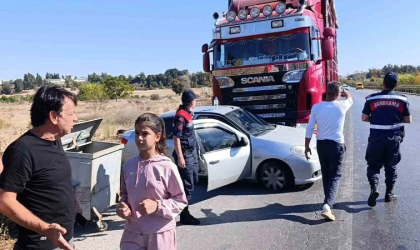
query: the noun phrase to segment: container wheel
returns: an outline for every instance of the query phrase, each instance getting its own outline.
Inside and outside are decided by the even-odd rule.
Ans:
[[[95,224],[97,224],[97,230],[100,232],[106,231],[108,228],[108,224],[106,222],[102,221],[99,221]]]

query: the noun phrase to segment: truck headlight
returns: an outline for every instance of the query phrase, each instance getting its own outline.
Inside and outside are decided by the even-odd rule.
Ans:
[[[233,11],[228,11],[226,15],[226,19],[230,22],[233,22],[236,18],[236,13]]]
[[[252,9],[251,7],[250,13],[251,17],[255,19],[255,18],[259,17],[260,13],[260,9],[257,7],[253,7]]]
[[[280,15],[281,15],[285,12],[286,8],[286,4],[282,2],[278,4],[277,4],[275,8],[275,11]]]
[[[286,83],[296,83],[300,82],[304,73],[306,69],[302,69],[300,70],[296,70],[287,72],[287,73],[283,76],[282,81]]]
[[[305,152],[305,146],[301,145],[296,145],[292,147],[291,150],[292,153],[298,156],[306,159]],[[308,155],[311,160],[318,159],[318,156],[316,146],[315,148],[311,148],[312,155],[308,153]]]
[[[263,14],[267,17],[271,15],[273,11],[273,8],[269,5],[265,5],[267,6],[264,6],[263,10]]]
[[[219,77],[215,77],[215,78],[219,84],[220,88],[229,88],[234,86],[234,81],[229,77],[221,76],[217,76]]]
[[[247,10],[243,9],[242,9],[238,12],[238,16],[240,20],[244,20],[246,19],[248,15]]]

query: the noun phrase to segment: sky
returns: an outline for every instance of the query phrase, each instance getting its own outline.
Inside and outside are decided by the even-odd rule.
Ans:
[[[214,24],[213,13],[227,11],[227,0],[54,0],[14,0],[3,2],[0,6],[0,79],[7,80],[22,78],[25,73],[40,74],[44,78],[46,72],[68,75],[85,76],[94,72],[99,73],[105,72],[112,75],[136,75],[143,71],[146,75],[162,73],[169,68],[187,69],[191,72],[202,71],[202,60],[201,45],[211,41]],[[338,32],[339,75],[346,75],[358,70],[366,70],[373,67],[382,68],[386,63],[420,65],[420,29],[416,24],[420,23],[419,18],[420,1],[406,0],[395,1],[337,0],[336,7],[340,26]]]

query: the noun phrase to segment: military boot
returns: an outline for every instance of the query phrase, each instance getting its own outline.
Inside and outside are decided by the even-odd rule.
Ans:
[[[376,199],[378,198],[379,194],[377,187],[379,185],[375,184],[371,184],[371,191],[370,195],[368,199],[368,205],[371,207],[375,207],[376,205]]]
[[[200,223],[200,221],[191,215],[188,209],[190,207],[188,206],[181,212],[180,216],[180,220],[181,224],[186,225],[199,225]]]
[[[387,186],[385,196],[385,202],[391,202],[396,200],[397,198],[398,197],[394,194],[393,190],[394,186],[393,185],[391,186]]]

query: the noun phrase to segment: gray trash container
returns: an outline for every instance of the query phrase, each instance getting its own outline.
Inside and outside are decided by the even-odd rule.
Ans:
[[[82,211],[82,215],[88,220],[92,220],[96,218],[98,227],[102,231],[107,229],[107,224],[101,221],[102,217],[101,213],[103,213],[118,202],[120,187],[121,163],[123,144],[95,141],[91,141],[102,120],[102,118],[77,123],[72,130],[72,132],[61,139],[63,146],[71,165],[73,184],[75,186],[75,195]]]

